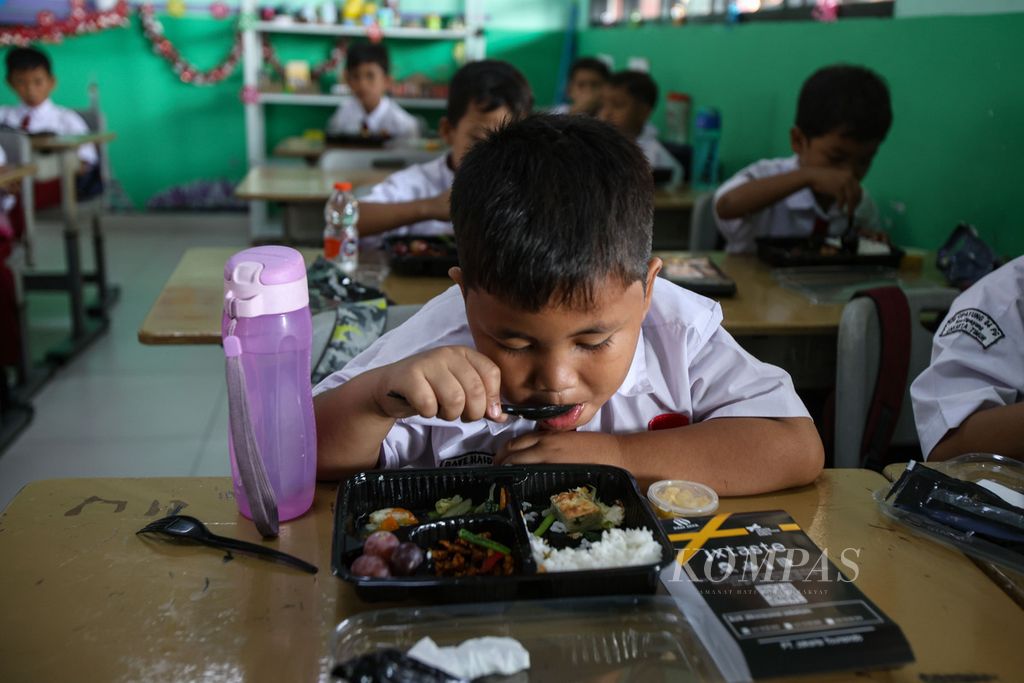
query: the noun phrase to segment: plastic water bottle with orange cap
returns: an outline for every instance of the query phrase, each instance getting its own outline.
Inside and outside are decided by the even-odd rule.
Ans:
[[[338,264],[344,273],[354,274],[358,266],[358,251],[359,237],[357,225],[359,214],[359,205],[352,191],[351,182],[336,182],[333,187],[333,191],[325,207],[324,256]]]

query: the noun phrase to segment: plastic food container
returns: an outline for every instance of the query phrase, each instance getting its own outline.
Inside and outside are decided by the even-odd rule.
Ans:
[[[624,469],[595,465],[538,466],[470,467],[370,471],[354,475],[338,490],[332,553],[332,572],[353,585],[360,598],[367,601],[417,599],[435,602],[467,602],[654,593],[658,587],[660,570],[674,560],[676,553],[647,500],[643,498],[633,477]],[[622,529],[648,528],[662,551],[659,562],[643,565],[558,572],[539,572],[528,540],[540,524],[551,496],[580,486],[594,486],[600,500],[608,504],[621,501],[624,513]],[[474,533],[490,532],[492,538],[511,549],[515,568],[511,576],[438,577],[425,564],[411,576],[377,578],[354,575],[349,567],[362,553],[361,525],[372,511],[398,505],[411,511],[422,523],[400,528],[394,532],[401,541],[415,542],[426,552],[443,540],[454,540],[462,527]],[[492,485],[505,487],[509,505],[499,512],[463,515],[432,520],[425,516],[438,499],[459,495],[479,503],[485,500]],[[550,530],[543,537],[553,547],[579,546],[582,540]]]
[[[717,493],[709,487],[700,483],[682,480],[661,480],[651,485],[648,490],[647,496],[659,517],[669,519],[678,517],[708,515],[714,513],[718,509],[719,501]]]

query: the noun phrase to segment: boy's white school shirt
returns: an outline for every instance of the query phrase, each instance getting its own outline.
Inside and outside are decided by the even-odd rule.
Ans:
[[[977,410],[1015,404],[1024,400],[1024,255],[984,277],[957,298],[934,336],[930,365],[913,383],[910,390],[917,429],[923,455],[927,458],[932,450],[949,431],[957,428]]]
[[[788,374],[780,369],[761,362],[743,350],[721,326],[722,314],[719,304],[659,278],[655,282],[651,309],[643,322],[633,359],[622,385],[585,425],[576,431],[623,434],[648,431],[651,420],[665,415],[670,422],[695,422],[724,417],[808,417],[807,411],[795,392]],[[379,465],[390,468],[410,466],[424,467],[490,464],[502,443],[536,429],[535,422],[516,417],[501,425],[486,419],[468,423],[431,418],[414,417],[398,420],[382,444]],[[429,302],[403,325],[384,335],[341,370],[326,378],[313,389],[316,395],[339,385],[364,372],[432,348],[451,345],[474,347],[459,286],[454,286]],[[685,451],[676,456],[685,463]]]
[[[360,201],[366,203],[383,203],[388,204],[433,198],[450,189],[454,178],[454,171],[450,168],[447,154],[441,154],[437,159],[410,166],[393,174],[373,187],[365,196],[360,197]],[[361,238],[360,247],[364,249],[378,248],[382,243],[384,237],[413,234],[418,235],[453,235],[452,223],[448,221],[427,220],[404,226],[376,235],[371,235]]]
[[[369,132],[378,135],[386,133],[394,138],[417,138],[419,134],[419,122],[389,97],[383,97],[376,108],[368,114],[357,98],[351,96],[346,98],[334,113],[327,124],[327,133],[360,134],[365,123]]]
[[[49,98],[33,109],[21,102],[17,105],[0,107],[0,125],[21,129],[25,116],[29,116],[27,132],[31,133],[46,132],[53,132],[59,135],[83,135],[90,132],[85,120],[75,111],[55,104]],[[98,153],[94,144],[88,144],[78,148],[77,154],[82,163],[92,165],[98,164]]]
[[[848,215],[834,205],[826,212],[819,206],[810,188],[804,188],[780,201],[757,212],[735,219],[721,219],[715,211],[715,219],[720,231],[726,239],[726,251],[730,253],[751,253],[756,251],[756,239],[760,237],[806,237],[812,234],[816,220],[820,218],[828,222],[828,236],[840,236],[848,226]],[[724,194],[752,180],[761,179],[794,171],[799,167],[796,155],[784,158],[766,159],[754,163],[741,170],[717,189],[714,196],[715,205]],[[855,211],[855,224],[861,229],[876,231],[880,229],[877,207],[865,188],[862,199]]]

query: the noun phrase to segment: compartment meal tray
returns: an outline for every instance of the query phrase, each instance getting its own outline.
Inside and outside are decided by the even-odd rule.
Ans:
[[[363,472],[352,477],[340,487],[336,504],[331,567],[336,575],[353,584],[359,597],[367,601],[417,599],[433,602],[473,602],[502,600],[655,593],[661,568],[672,562],[676,554],[648,502],[641,494],[634,478],[624,469],[598,465],[541,465],[521,466],[383,470]],[[598,498],[608,505],[621,500],[624,512],[623,529],[647,528],[661,549],[660,561],[652,564],[558,572],[539,572],[530,550],[529,535],[539,522],[540,513],[529,524],[523,516],[523,502],[536,513],[548,506],[550,496],[581,486],[595,486]],[[353,575],[348,566],[361,554],[362,540],[358,524],[368,513],[397,505],[420,516],[422,524],[400,528],[395,532],[402,541],[414,541],[425,551],[441,538],[453,539],[461,526],[477,533],[490,530],[494,539],[512,548],[515,570],[511,576],[437,577],[423,569],[412,576],[378,578]],[[437,500],[458,494],[482,503],[492,484],[506,487],[510,502],[503,512],[422,521],[422,513],[433,509]],[[545,537],[553,547],[563,547],[569,537],[549,532]]]
[[[784,267],[842,265],[847,266],[884,266],[898,268],[905,253],[901,248],[891,245],[889,254],[861,255],[842,253],[823,254],[811,248],[811,241],[807,238],[761,238],[756,240],[759,259],[772,266]]]

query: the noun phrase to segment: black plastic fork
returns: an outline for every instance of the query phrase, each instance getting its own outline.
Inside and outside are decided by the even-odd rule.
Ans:
[[[319,572],[317,567],[289,554],[253,543],[213,534],[199,519],[186,515],[172,515],[154,521],[139,530],[136,534],[156,533],[179,539],[184,539],[215,548],[252,554],[284,563],[312,574]]]

